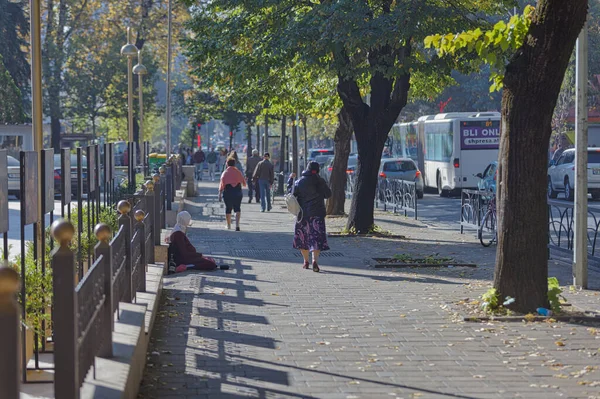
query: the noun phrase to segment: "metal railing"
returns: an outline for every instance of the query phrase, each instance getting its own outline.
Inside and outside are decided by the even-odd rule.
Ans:
[[[381,208],[385,211],[390,211],[394,213],[399,213],[403,212],[406,217],[409,212],[413,212],[416,220],[418,217],[418,200],[416,186],[415,182],[396,179],[383,178],[379,178],[376,192],[375,205],[377,208]]]
[[[488,191],[463,189],[461,193],[460,231],[462,235],[465,228],[478,230],[488,208],[488,204],[493,195]]]
[[[549,232],[548,247],[552,250],[559,251],[565,253],[572,254],[573,250],[574,242],[575,207],[574,203],[566,201],[556,200],[548,200],[549,227]],[[587,241],[588,255],[589,259],[600,262],[600,256],[596,256],[598,247],[600,247],[599,237],[600,223],[600,207],[588,206],[587,231]]]
[[[39,183],[36,171],[37,154],[33,152],[22,152],[20,158],[21,237],[22,241],[20,271],[24,275],[27,268],[32,266],[24,261],[30,247],[25,245],[24,228],[37,218],[35,203],[42,196],[43,212],[50,215],[52,234],[59,245],[55,248],[52,240],[46,242],[52,252],[34,252],[43,275],[48,266],[52,267],[52,295],[45,305],[42,315],[52,309],[52,323],[34,327],[34,343],[35,369],[39,369],[39,353],[54,353],[55,396],[67,399],[79,398],[79,389],[97,356],[108,357],[112,355],[112,332],[114,328],[114,312],[119,310],[119,301],[132,302],[136,297],[136,292],[145,290],[147,265],[154,260],[154,245],[160,244],[160,229],[166,225],[166,171],[151,177],[136,194],[117,195],[115,182],[113,145],[106,144],[102,155],[99,146],[95,145],[77,149],[77,156],[66,150],[60,151],[60,168],[54,165],[54,155],[50,149],[42,154],[43,168]],[[26,382],[29,358],[26,354],[26,332],[24,327],[19,333],[18,320],[28,321],[28,315],[25,311],[28,295],[23,278],[21,278],[21,315],[10,312],[14,294],[7,295],[5,270],[16,273],[11,269],[0,269],[0,351],[3,355],[0,361],[0,386],[5,397],[16,397],[13,391],[18,389],[18,372],[22,374],[21,380]],[[78,207],[77,228],[67,220],[54,220],[54,191],[61,195],[61,215],[71,220],[71,193],[76,190]],[[118,221],[119,228],[111,241],[110,227],[100,223],[102,207],[114,208],[117,200],[125,197],[117,206],[120,214]],[[4,258],[8,258],[7,231],[8,202],[5,195],[0,195],[0,232],[4,234]],[[81,248],[95,234],[98,244],[83,255]],[[180,160],[172,159],[172,167],[175,172],[175,184],[180,184]],[[5,187],[8,178],[0,172],[0,188]],[[6,161],[6,153],[0,152],[0,170]],[[35,184],[44,184],[43,197]],[[135,221],[129,216],[135,203]],[[54,180],[58,175],[61,179],[60,184]],[[34,240],[47,239],[34,235]],[[14,318],[15,331],[10,327]],[[40,289],[49,291],[49,285]],[[54,343],[46,348],[48,342]]]

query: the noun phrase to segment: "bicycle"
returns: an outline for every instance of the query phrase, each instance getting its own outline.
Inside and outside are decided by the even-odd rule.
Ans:
[[[495,242],[497,242],[497,225],[496,202],[496,198],[494,194],[488,203],[487,210],[483,218],[480,226],[478,232],[478,236],[481,243],[485,247],[489,247]]]

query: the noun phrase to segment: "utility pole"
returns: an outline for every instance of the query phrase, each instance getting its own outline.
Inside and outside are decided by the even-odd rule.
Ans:
[[[576,287],[587,288],[588,284],[588,254],[587,249],[588,239],[587,235],[588,211],[588,168],[588,105],[587,100],[588,90],[587,86],[588,78],[588,26],[586,22],[579,36],[576,47],[576,116],[575,120],[576,138],[576,159],[575,172],[576,176],[575,189],[575,206],[574,211],[575,217],[573,272],[573,283]]]
[[[286,125],[287,119],[285,115],[282,117],[281,128],[280,151],[279,168],[280,176],[284,176],[283,175],[285,168],[286,154],[285,150],[286,146]],[[284,181],[280,177],[278,188],[278,194],[283,196],[284,192]]]
[[[299,174],[299,168],[298,145],[298,138],[297,119],[295,118],[291,118],[293,119],[292,128],[292,163],[293,173]]]
[[[166,99],[167,103],[166,108],[166,154],[168,160],[171,153],[171,75],[172,53],[172,4],[174,0],[168,0],[168,32],[167,55],[167,76]]]

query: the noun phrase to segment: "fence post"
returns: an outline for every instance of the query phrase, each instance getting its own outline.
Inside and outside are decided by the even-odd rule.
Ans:
[[[136,230],[141,237],[139,245],[140,245],[141,261],[141,266],[143,266],[142,275],[143,275],[142,284],[140,288],[141,293],[146,291],[146,275],[147,265],[146,252],[145,239],[146,241],[145,227],[143,223],[145,216],[145,212],[141,210],[137,210],[134,216],[137,222],[136,225]]]
[[[68,247],[75,233],[74,227],[70,222],[60,219],[54,222],[51,227],[51,234],[59,245],[51,252],[51,262],[53,273],[54,310],[52,314],[54,330],[54,357],[55,367],[54,386],[56,398],[73,399],[78,399],[80,395],[79,388],[79,373],[77,349],[78,336],[76,319],[77,305],[77,299],[75,294],[76,278],[75,253]]]
[[[113,357],[112,344],[112,332],[114,328],[113,301],[112,282],[113,271],[112,262],[112,248],[109,243],[112,237],[112,233],[110,227],[104,223],[100,223],[95,226],[94,232],[98,242],[95,247],[95,255],[97,260],[101,255],[103,259],[102,265],[105,274],[104,289],[106,296],[103,311],[103,317],[106,322],[102,324],[103,328],[100,333],[103,337],[104,346],[100,353],[101,357]]]
[[[170,159],[166,164],[165,172],[166,182],[166,198],[167,210],[172,210],[173,190],[174,185],[173,180],[173,168],[171,161]]]
[[[118,203],[117,208],[120,214],[118,221],[120,226],[123,226],[125,239],[126,253],[125,273],[126,283],[126,287],[125,298],[127,302],[131,302],[133,298],[132,281],[132,256],[131,251],[132,225],[132,221],[128,214],[131,210],[131,205],[127,200],[122,200]]]
[[[147,212],[149,213],[151,241],[153,246],[157,245],[156,238],[156,220],[157,222],[156,214],[155,199],[156,195],[154,189],[154,183],[151,179],[146,182],[147,191],[146,196]],[[153,249],[150,254],[150,258],[147,262],[152,264],[155,262]],[[160,242],[157,243],[160,244]]]
[[[152,215],[151,214],[152,220],[153,238],[155,246],[161,245],[160,239],[161,227],[162,223],[161,210],[161,193],[160,174],[153,174],[153,180],[154,186],[153,195],[154,211]]]
[[[15,270],[9,267],[0,267],[0,343],[3,355],[0,359],[0,385],[3,387],[0,390],[0,399],[11,399],[19,397],[19,384],[20,380],[19,375],[19,349],[20,313],[18,304],[16,300],[16,295],[19,289],[19,275]]]
[[[166,210],[169,209],[166,204],[168,203],[167,194],[167,181],[166,177],[167,169],[163,164],[159,169],[160,176],[161,192],[161,228],[166,228]]]

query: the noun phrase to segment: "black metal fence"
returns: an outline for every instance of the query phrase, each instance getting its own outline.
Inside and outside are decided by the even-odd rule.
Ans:
[[[379,178],[376,192],[375,205],[378,208],[395,213],[403,213],[406,217],[409,211],[413,213],[416,220],[418,217],[418,199],[416,187],[416,183],[409,181],[395,179]]]
[[[149,255],[154,245],[152,222],[153,218],[142,209],[137,209],[135,213],[135,223],[130,216],[131,204],[123,200],[118,203],[119,219],[119,229],[113,239],[108,242],[112,233],[106,224],[96,225],[95,234],[99,242],[95,249],[96,260],[77,286],[75,286],[75,253],[68,245],[70,239],[68,231],[75,232],[73,225],[67,221],[62,220],[54,222],[52,234],[61,245],[52,253],[54,303],[61,308],[60,314],[54,314],[55,360],[55,386],[56,396],[67,399],[78,398],[80,388],[89,370],[94,364],[95,357],[111,357],[113,317],[115,310],[119,318],[119,302],[135,302],[137,292],[144,292],[146,288],[146,277]],[[146,200],[138,200],[138,204],[152,203],[154,195],[152,182],[146,182],[146,191],[139,193]],[[73,385],[73,375],[78,383]]]
[[[574,203],[566,201],[554,200],[548,200],[549,227],[549,240],[548,247],[553,250],[572,255],[574,248],[575,208]],[[599,263],[600,261],[597,250],[600,246],[599,238],[600,222],[600,207],[588,206],[587,229],[587,241],[588,255],[589,259]]]
[[[19,352],[20,367],[8,366],[12,373],[0,371],[0,386],[12,387],[12,374],[21,372],[21,380],[27,382],[28,369],[42,370],[40,356],[43,352],[54,356],[54,385],[68,388],[70,393],[63,395],[56,392],[56,397],[77,397],[81,385],[96,356],[110,356],[114,314],[120,301],[134,301],[136,292],[145,290],[147,265],[154,260],[154,245],[160,244],[160,230],[165,227],[167,192],[166,166],[161,175],[145,176],[151,169],[148,161],[149,145],[145,143],[140,165],[135,164],[135,150],[130,151],[127,178],[120,181],[115,169],[114,145],[109,143],[102,146],[94,145],[73,149],[62,149],[57,155],[51,150],[42,151],[42,176],[37,176],[38,153],[30,151],[21,151],[18,167],[8,168],[6,151],[0,151],[0,231],[3,235],[3,259],[10,260],[8,241],[9,227],[8,193],[15,194],[20,202],[20,250],[9,264],[20,273],[20,319],[23,326],[19,345],[9,329],[0,328],[2,351],[1,368],[11,363],[12,350]],[[181,161],[174,157],[169,162],[171,196],[181,185]],[[54,235],[60,245],[56,249],[48,234],[51,223],[54,227]],[[134,187],[141,174],[146,181],[136,193]],[[31,362],[26,343],[32,341],[34,357]],[[24,233],[31,224],[34,228],[33,241]],[[55,209],[66,220],[54,221]],[[110,243],[111,229],[108,225],[114,226],[115,236]],[[128,214],[135,205],[135,220]],[[27,338],[31,330],[35,333],[33,340]],[[0,301],[5,301],[4,292],[0,292]],[[116,206],[118,201],[119,217],[117,221]],[[38,205],[41,200],[41,216]]]
[[[489,202],[493,195],[488,191],[473,190],[463,189],[461,193],[460,231],[462,235],[465,229],[470,229],[479,230],[479,228],[487,210]]]

